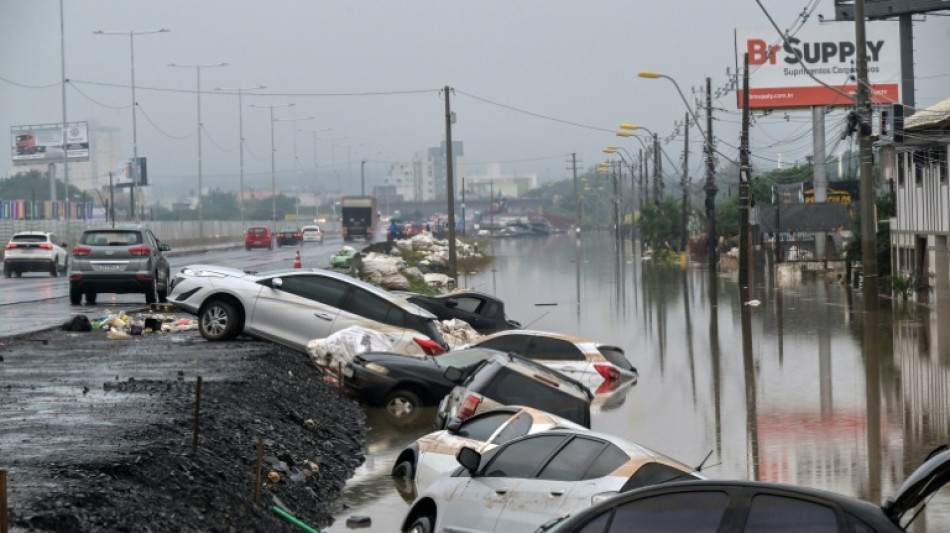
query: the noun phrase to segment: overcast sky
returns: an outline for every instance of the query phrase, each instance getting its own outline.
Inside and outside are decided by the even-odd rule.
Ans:
[[[714,89],[727,85],[736,65],[734,28],[770,26],[755,0],[705,0],[641,1],[483,0],[476,2],[436,0],[270,0],[64,1],[68,121],[84,120],[121,128],[125,157],[133,155],[129,37],[95,35],[93,31],[144,31],[168,28],[170,33],[139,35],[134,38],[138,152],[148,158],[150,180],[161,197],[194,190],[198,164],[196,69],[167,66],[230,63],[225,67],[201,69],[204,186],[238,188],[238,97],[214,92],[215,87],[267,87],[244,95],[245,171],[250,182],[269,187],[271,166],[269,109],[250,105],[296,104],[273,109],[277,175],[281,184],[302,179],[294,171],[294,143],[300,167],[312,169],[316,155],[319,185],[334,187],[339,179],[345,192],[358,192],[361,159],[372,184],[395,161],[410,161],[414,153],[440,143],[445,137],[443,86],[454,88],[450,103],[457,116],[452,139],[463,142],[469,173],[483,173],[485,163],[500,162],[504,172],[537,172],[543,181],[570,177],[566,162],[574,151],[585,168],[604,160],[602,147],[619,143],[634,152],[640,145],[613,135],[621,121],[645,125],[665,138],[684,117],[684,104],[670,81],[638,78],[639,70],[655,70],[675,78],[689,98],[711,76]],[[0,0],[0,125],[6,134],[13,125],[62,122],[59,0]],[[917,105],[924,108],[950,96],[950,17],[932,15],[915,22]],[[759,169],[801,159],[811,153],[810,113],[758,117],[751,141]],[[718,98],[714,134],[725,143],[738,146],[739,115],[732,92]],[[793,27],[813,1],[762,0],[782,29]],[[701,137],[695,127],[690,134],[694,181],[702,176]],[[834,18],[832,0],[820,0],[806,24]],[[680,158],[682,136],[664,147],[673,158]],[[842,113],[828,117],[829,137],[836,136]],[[0,176],[15,170],[8,156],[0,159]],[[737,153],[721,143],[720,152]],[[316,133],[293,131],[333,129]]]

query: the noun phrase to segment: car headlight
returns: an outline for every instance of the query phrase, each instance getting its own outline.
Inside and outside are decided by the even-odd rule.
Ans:
[[[366,363],[366,369],[379,374],[384,375],[388,375],[389,371],[387,367],[374,363]]]
[[[182,274],[193,277],[216,277],[223,278],[228,276],[222,273],[206,270],[199,270],[188,268],[184,268],[181,270]]]

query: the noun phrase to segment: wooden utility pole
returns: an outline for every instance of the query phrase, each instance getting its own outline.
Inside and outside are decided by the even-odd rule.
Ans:
[[[680,250],[684,252],[687,251],[688,233],[688,221],[689,201],[688,186],[689,188],[688,168],[689,146],[689,113],[685,113],[684,134],[684,145],[683,166],[682,189],[682,198],[681,245]]]
[[[715,173],[714,152],[712,142],[712,111],[711,78],[706,77],[706,101],[707,121],[705,151],[707,170],[705,206],[706,210],[708,239],[708,264],[711,272],[715,272],[718,263],[717,250],[717,240],[715,214],[715,197],[718,190],[715,184]]]
[[[576,222],[575,237],[579,239],[579,234],[581,226],[579,194],[577,176],[577,166],[576,153],[572,153],[572,166],[573,178],[574,196],[575,218]]]
[[[447,181],[446,186],[447,196],[448,229],[449,251],[449,275],[456,283],[458,287],[456,236],[454,205],[454,182],[452,140],[451,129],[454,121],[450,106],[450,88],[447,84],[444,89],[445,97],[445,111],[446,145],[445,153],[446,157]]]
[[[654,160],[653,193],[654,201],[654,205],[659,205],[660,201],[660,167],[659,169],[660,161],[660,151],[658,139],[658,135],[655,133],[653,134],[654,146],[653,152]]]
[[[740,171],[739,194],[739,282],[740,292],[750,287],[751,255],[749,229],[750,200],[749,195],[750,175],[749,152],[749,132],[750,122],[749,99],[749,85],[748,52],[744,56],[743,81],[742,121],[740,141]]]
[[[859,176],[861,204],[861,241],[862,249],[863,293],[865,309],[878,309],[878,270],[876,252],[876,214],[872,170],[872,144],[870,127],[871,107],[868,80],[866,35],[865,30],[864,0],[854,0],[857,87],[856,104],[858,116],[857,131],[859,143],[860,172]]]

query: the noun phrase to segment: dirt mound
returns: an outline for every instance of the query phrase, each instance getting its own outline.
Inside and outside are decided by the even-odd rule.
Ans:
[[[363,459],[364,415],[358,406],[329,385],[305,355],[262,342],[241,339],[225,343],[207,343],[195,332],[167,335],[156,334],[125,340],[108,340],[102,332],[74,333],[53,330],[0,341],[0,369],[4,374],[0,419],[5,421],[0,443],[7,480],[11,531],[299,531],[271,509],[276,505],[316,529],[333,522],[331,505]],[[197,376],[202,376],[197,449],[192,452]],[[263,439],[262,481],[258,501],[254,501],[258,440]]]

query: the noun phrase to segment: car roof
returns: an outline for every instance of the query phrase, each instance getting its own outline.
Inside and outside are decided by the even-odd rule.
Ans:
[[[649,448],[619,436],[613,434],[596,431],[592,431],[585,428],[581,429],[558,428],[549,430],[545,433],[551,434],[578,435],[590,436],[607,441],[621,449],[634,460],[640,460],[641,463],[652,462],[661,459],[666,462],[671,461],[680,465],[684,470],[691,471],[695,469],[687,465]]]
[[[117,224],[115,225],[105,225],[89,227],[83,230],[84,233],[91,232],[114,231],[127,231],[131,230],[142,231],[149,229],[145,226],[140,224]]]
[[[306,225],[308,226],[303,226],[303,228],[301,229],[306,230],[315,229],[319,230],[319,226],[315,225]]]
[[[576,344],[586,344],[601,345],[591,340],[571,335],[548,331],[519,329],[517,330],[507,330],[494,333],[486,336],[477,342],[481,342],[487,339],[509,335],[518,335],[537,336],[553,338],[564,340]]]

